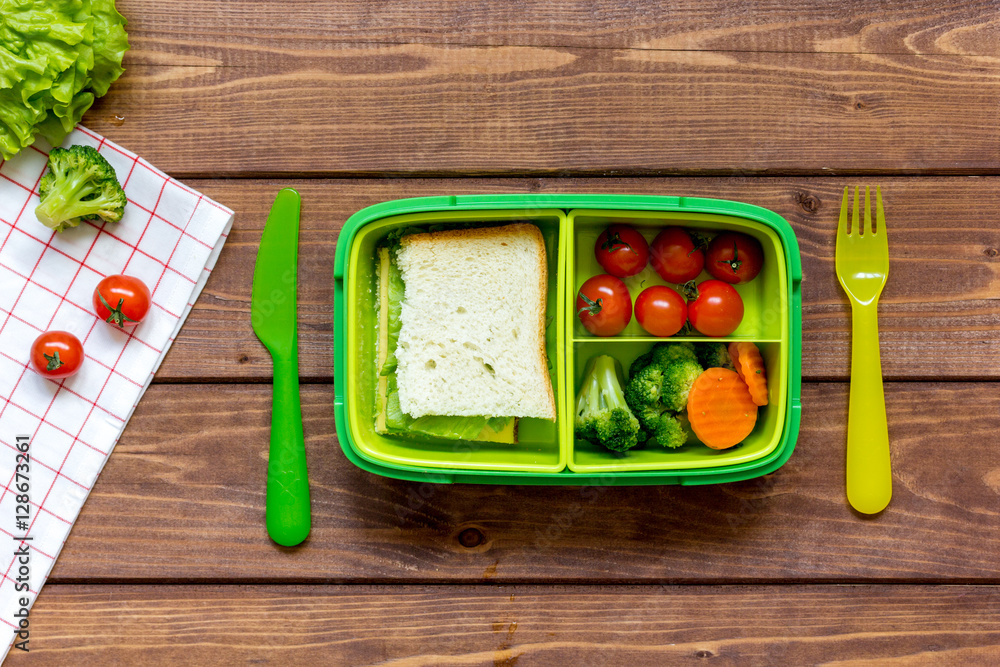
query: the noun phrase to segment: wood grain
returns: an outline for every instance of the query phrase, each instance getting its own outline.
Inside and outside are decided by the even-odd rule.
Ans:
[[[1000,93],[1000,62],[995,57],[848,53],[783,53],[748,51],[689,51],[516,46],[477,47],[434,44],[336,44],[299,47],[251,45],[233,51],[231,63],[210,52],[177,64],[134,64],[84,118],[84,124],[136,152],[172,175],[209,177],[293,173],[338,176],[376,175],[677,174],[922,173],[995,174],[1000,166],[996,100]]]
[[[791,222],[800,244],[803,267],[803,375],[808,379],[848,379],[851,311],[834,273],[835,227],[844,185],[868,182],[882,184],[890,233],[891,274],[880,304],[883,371],[888,379],[1000,379],[1000,301],[1000,229],[995,211],[1000,210],[1000,178],[948,178],[754,178],[733,178],[477,179],[275,180],[195,180],[188,184],[238,210],[235,225],[211,279],[157,375],[157,381],[264,380],[270,376],[270,359],[250,329],[249,300],[254,262],[263,225],[275,192],[284,185],[295,186],[303,195],[299,267],[300,373],[307,381],[330,381],[333,370],[333,294],[332,265],[338,231],[352,212],[381,201],[410,196],[482,193],[577,193],[586,192],[708,196],[744,201],[774,210]]]
[[[1000,648],[1000,591],[991,586],[756,586],[752,587],[600,586],[537,587],[533,586],[251,586],[48,586],[32,611],[31,654],[12,650],[8,665],[84,663],[89,664],[204,665],[270,662],[286,665],[513,665],[518,664],[657,665],[706,660],[725,665],[826,664],[994,664]]]
[[[380,2],[376,8],[343,0],[289,0],[278,5],[188,0],[160,3],[149,0],[119,0],[118,7],[128,17],[133,49],[127,56],[134,63],[184,62],[183,57],[215,52],[226,63],[234,58],[226,49],[327,47],[341,42],[410,43],[486,46],[528,46],[630,49],[933,54],[951,56],[1000,56],[995,23],[996,4],[985,0],[949,5],[927,0],[873,6],[860,0],[849,0],[835,4],[793,0],[783,3],[713,0],[695,3],[647,3],[635,0],[564,0],[560,2],[526,1],[495,3],[471,3],[455,0],[423,3],[395,0]]]
[[[740,483],[703,487],[519,487],[415,484],[387,479],[358,470],[344,458],[334,434],[331,385],[308,385],[301,395],[313,501],[313,533],[301,549],[282,549],[269,542],[264,531],[264,485],[270,416],[270,387],[242,385],[156,385],[147,392],[89,498],[51,575],[55,583],[188,582],[494,582],[635,583],[891,582],[1000,584],[1000,512],[1000,392],[996,383],[888,383],[886,391],[894,477],[894,499],[884,514],[868,519],[850,511],[843,492],[847,386],[814,382],[803,387],[803,424],[796,451],[784,467],[770,476]]]
[[[8,664],[212,664],[265,661],[286,664],[658,664],[708,659],[725,664],[996,663],[1000,652],[1000,365],[1000,224],[999,43],[995,2],[759,2],[649,3],[632,0],[522,0],[498,3],[317,0],[256,2],[119,0],[133,41],[124,76],[83,122],[237,211],[236,225],[211,279],[85,505],[32,615],[32,655],[13,652]],[[714,487],[554,488],[415,484],[373,476],[350,465],[339,449],[333,419],[332,263],[338,231],[351,212],[380,201],[410,196],[487,192],[620,192],[720,197],[764,205],[790,220],[800,241],[804,271],[803,422],[796,453],[781,470],[764,478]],[[303,410],[313,497],[314,533],[298,550],[273,546],[263,529],[265,472],[270,421],[270,361],[249,327],[248,302],[255,254],[272,194],[288,184],[303,192],[299,312]],[[881,309],[883,362],[886,384],[895,496],[883,515],[865,518],[848,509],[843,487],[850,312],[833,272],[834,220],[844,185],[878,181],[886,192],[892,266]]]

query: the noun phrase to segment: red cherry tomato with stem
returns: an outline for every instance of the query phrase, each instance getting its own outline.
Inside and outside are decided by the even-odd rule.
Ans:
[[[110,275],[100,281],[93,294],[93,305],[97,316],[109,323],[121,328],[134,326],[143,320],[150,308],[151,302],[150,291],[142,281],[134,277],[122,275]]]
[[[742,298],[731,285],[722,281],[713,279],[704,281],[697,286],[697,296],[688,303],[688,315],[692,326],[703,335],[711,337],[727,336],[734,332],[742,321],[744,310]]]
[[[602,274],[588,279],[581,287],[576,300],[576,312],[581,322],[587,331],[598,336],[613,336],[622,332],[631,320],[632,312],[632,301],[625,283],[618,278],[607,274]]]
[[[636,319],[646,332],[654,336],[667,337],[675,335],[683,328],[688,316],[688,307],[682,296],[676,291],[666,286],[658,285],[647,288],[640,293],[635,302],[635,311]]]
[[[763,264],[763,252],[760,242],[748,235],[736,232],[724,232],[715,237],[710,243],[706,251],[706,269],[713,277],[731,284],[747,283],[759,274]]]
[[[685,229],[678,227],[667,227],[660,232],[650,246],[651,264],[656,271],[665,281],[677,284],[681,284],[694,279],[701,273],[705,265],[705,256],[703,250],[695,244],[691,236]]]
[[[599,235],[595,245],[595,255],[598,262],[607,273],[620,278],[631,276],[637,274],[643,270],[648,262],[649,256],[649,247],[644,237],[629,225],[612,224]]]
[[[37,372],[44,377],[52,379],[59,379],[68,377],[77,372],[82,364],[84,357],[83,346],[79,339],[71,333],[64,331],[46,331],[36,338],[31,347],[30,355],[32,364]]]

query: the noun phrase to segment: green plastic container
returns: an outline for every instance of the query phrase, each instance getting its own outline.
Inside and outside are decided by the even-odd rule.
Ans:
[[[744,480],[766,474],[782,466],[794,449],[800,419],[801,265],[795,236],[785,219],[768,210],[742,203],[713,199],[616,195],[484,195],[416,198],[385,202],[359,211],[346,222],[338,239],[335,268],[335,414],[338,439],[347,458],[365,470],[394,478],[442,483],[613,485],[644,484],[705,484]],[[374,433],[375,338],[374,269],[375,246],[393,229],[408,226],[467,222],[527,221],[539,226],[545,238],[549,271],[547,346],[558,413],[556,423],[525,418],[519,422],[519,442],[515,445],[385,436]],[[595,354],[610,354],[627,366],[660,339],[647,336],[634,320],[620,337],[594,338],[581,327],[574,314],[576,291],[587,278],[602,272],[593,255],[594,242],[602,229],[612,222],[630,223],[651,240],[662,226],[676,225],[705,230],[737,230],[757,237],[765,251],[764,267],[757,279],[737,288],[744,300],[745,314],[739,329],[726,339],[674,338],[669,340],[748,340],[759,345],[768,368],[769,405],[761,408],[755,430],[740,446],[718,452],[697,444],[673,451],[650,446],[618,454],[573,438],[573,396],[587,360]],[[656,277],[645,285],[662,282]]]

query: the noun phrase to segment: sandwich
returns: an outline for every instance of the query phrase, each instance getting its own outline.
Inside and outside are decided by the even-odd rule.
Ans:
[[[523,222],[503,226],[401,234],[377,250],[378,329],[376,343],[378,378],[376,397],[376,431],[385,434],[422,434],[441,438],[516,443],[517,418],[556,419],[555,403],[545,349],[547,266],[544,240],[538,227]]]

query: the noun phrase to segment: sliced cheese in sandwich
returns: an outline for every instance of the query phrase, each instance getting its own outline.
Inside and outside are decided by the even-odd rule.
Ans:
[[[505,417],[528,417],[555,420],[556,411],[545,348],[545,317],[547,266],[544,240],[538,227],[525,222],[498,227],[410,234],[402,237],[396,259],[405,286],[396,356],[398,397],[402,411],[414,418],[430,415]]]

